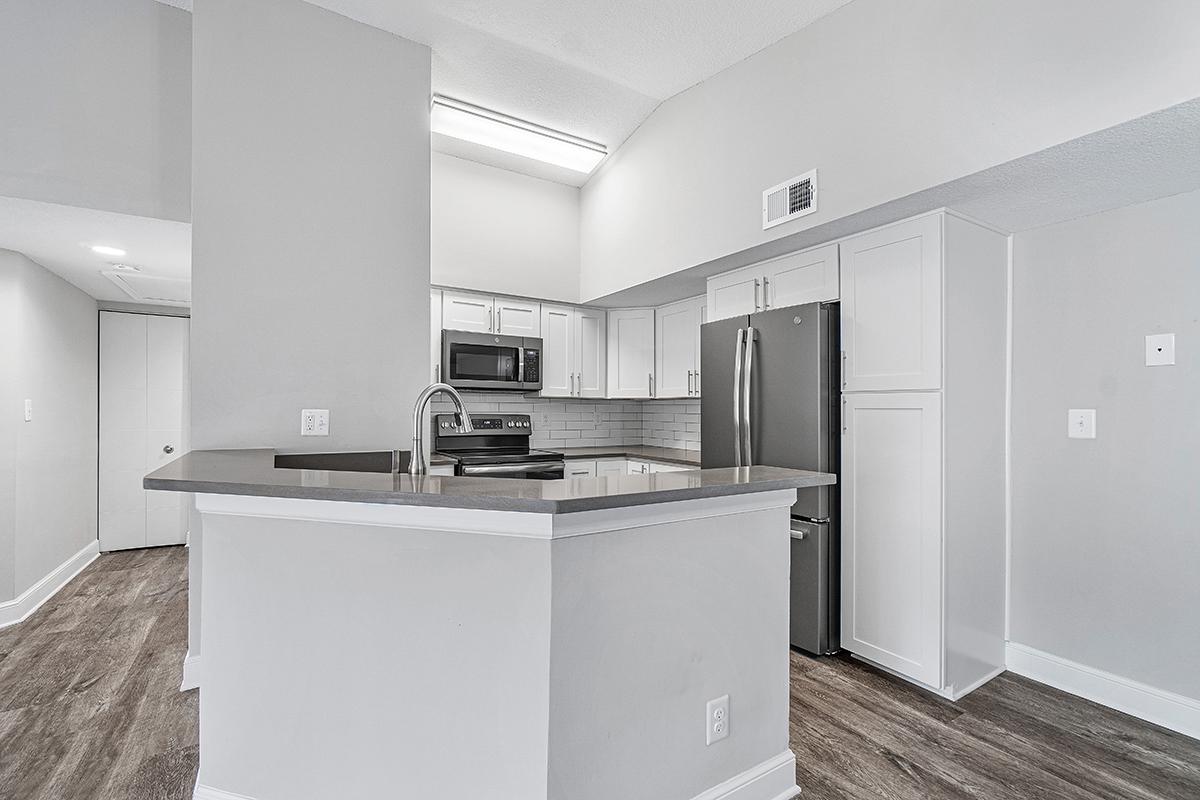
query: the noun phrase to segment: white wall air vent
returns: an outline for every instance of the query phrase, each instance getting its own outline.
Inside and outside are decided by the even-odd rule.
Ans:
[[[804,215],[817,211],[817,169],[808,172],[772,187],[763,192],[762,207],[762,217],[764,230]]]
[[[145,303],[178,306],[189,306],[191,301],[191,291],[190,280],[149,275],[128,270],[106,270],[101,272],[135,301]]]

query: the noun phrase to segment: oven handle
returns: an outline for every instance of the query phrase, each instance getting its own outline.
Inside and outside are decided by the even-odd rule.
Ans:
[[[496,465],[478,465],[462,466],[462,475],[506,474],[529,471],[540,472],[548,472],[564,470],[563,462],[530,462],[526,463],[519,463]]]

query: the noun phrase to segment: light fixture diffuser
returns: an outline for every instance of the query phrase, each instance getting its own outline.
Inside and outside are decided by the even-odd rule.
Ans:
[[[447,97],[434,95],[432,104],[431,123],[433,132],[522,156],[586,174],[592,172],[607,154],[606,146]]]
[[[116,247],[105,245],[93,245],[91,248],[94,253],[101,255],[116,257],[122,257],[126,255],[126,251]]]

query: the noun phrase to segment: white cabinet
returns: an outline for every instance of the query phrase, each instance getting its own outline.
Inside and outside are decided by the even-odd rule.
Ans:
[[[599,477],[607,477],[625,475],[628,471],[626,459],[620,458],[618,459],[599,459],[596,463],[596,475]]]
[[[841,647],[955,700],[1004,670],[1005,658],[1005,390],[1007,237],[947,212],[937,212],[856,236],[842,242],[841,336],[844,350],[843,435],[841,463],[842,587]]]
[[[565,478],[579,478],[596,477],[597,473],[597,462],[594,460],[567,460],[565,463]]]
[[[841,307],[844,391],[925,390],[941,388],[942,320],[942,216],[936,214],[898,223],[841,242],[841,283],[844,291]]]
[[[142,487],[142,477],[187,452],[186,407],[185,394],[188,354],[188,318],[107,312],[100,313],[100,388],[98,522],[100,547],[103,551],[184,543],[187,529],[187,495],[173,492],[147,492]]]
[[[527,337],[541,337],[541,325],[540,304],[536,302],[497,297],[494,302],[496,326],[493,332],[497,334]]]
[[[591,309],[542,304],[540,324],[543,342],[542,363],[542,397],[604,397],[607,383],[605,370],[606,332],[606,312]]]
[[[441,325],[442,329],[469,331],[517,336],[541,337],[541,307],[539,302],[444,290],[442,292]]]
[[[700,361],[700,327],[706,319],[706,297],[700,297],[657,308],[655,312],[656,345],[655,350],[656,397],[663,398],[698,397],[700,393],[699,369]]]
[[[441,381],[441,360],[442,354],[441,350],[442,312],[442,291],[437,289],[431,289],[430,312],[431,366],[431,381],[436,382]]]
[[[932,687],[941,687],[941,605],[942,535],[941,502],[941,399],[938,393],[845,394],[842,460],[842,647]]]
[[[650,466],[649,462],[642,460],[635,460],[631,459],[626,461],[626,468],[627,474],[650,474]]]
[[[608,311],[608,396],[612,398],[654,398],[655,342],[655,313],[653,308],[639,308]]]
[[[442,295],[442,329],[492,333],[494,322],[494,297],[479,295],[443,290]]]
[[[840,296],[839,271],[839,253],[837,245],[827,245],[791,254],[709,278],[707,286],[707,320],[713,321],[781,307],[838,300]]]
[[[682,471],[686,471],[693,468],[676,464],[672,464],[660,462],[649,462],[649,468],[651,473],[675,472]]]

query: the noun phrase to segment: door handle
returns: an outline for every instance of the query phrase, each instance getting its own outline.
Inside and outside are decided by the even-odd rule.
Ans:
[[[756,312],[761,310],[760,298],[759,294],[760,290],[760,280],[756,278],[754,281],[754,303]]]
[[[753,357],[756,334],[755,328],[751,327],[747,329],[745,349],[745,366],[743,378],[743,416],[745,431],[743,440],[745,447],[745,466],[753,466],[751,392],[753,365]]]
[[[688,392],[689,396],[693,395],[694,391],[694,374],[692,370],[688,370]]]
[[[494,309],[489,309],[489,332],[496,332],[496,327],[494,323]]]
[[[742,394],[742,363],[746,330],[739,327],[735,349],[733,389],[733,419],[735,430],[735,467],[743,467],[742,460],[743,456],[742,433],[742,414],[741,410]]]
[[[766,309],[770,308],[769,289],[769,278],[765,277],[763,279],[763,308]]]
[[[168,444],[163,447],[163,452],[166,454],[172,454],[174,451],[174,446]]]
[[[582,373],[576,373],[575,375],[576,395],[582,397]]]
[[[648,396],[653,398],[653,373],[648,373]]]
[[[574,397],[575,391],[575,373],[569,373],[569,395]]]

